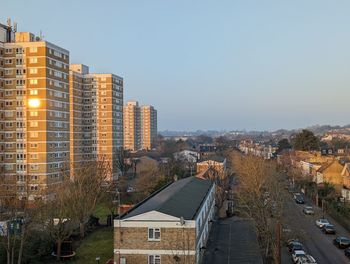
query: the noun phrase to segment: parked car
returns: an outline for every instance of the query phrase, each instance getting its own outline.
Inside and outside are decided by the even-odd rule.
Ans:
[[[350,247],[348,248],[346,248],[344,252],[347,257],[350,258]]]
[[[295,199],[298,197],[296,196],[300,196],[302,195],[298,192],[294,192],[296,193],[293,193],[293,198]]]
[[[350,245],[350,239],[346,237],[339,236],[337,237],[333,240],[334,245],[335,245],[339,248],[348,248]]]
[[[305,251],[301,250],[297,250],[293,251],[292,255],[292,259],[294,263],[298,263],[299,259],[305,257],[306,257],[306,255]]]
[[[303,210],[304,214],[309,215],[314,215],[314,211],[312,206],[304,206]]]
[[[323,232],[326,234],[334,234],[336,233],[333,225],[329,224],[325,224],[324,226],[323,224],[322,231]]]
[[[316,220],[316,227],[317,225],[320,229],[321,228],[326,224],[330,224],[328,220],[323,218],[324,219],[320,219]]]
[[[293,241],[289,243],[288,246],[289,251],[292,252],[298,250],[304,250],[304,248],[303,244],[298,241]]]
[[[298,260],[297,264],[317,264],[316,260],[310,255],[306,255],[305,257],[300,257]]]
[[[305,202],[303,196],[299,195],[298,194],[295,198],[295,202],[298,204],[304,204]]]
[[[291,243],[297,242],[300,243],[299,239],[294,238],[296,239],[293,238],[286,241],[287,248]]]

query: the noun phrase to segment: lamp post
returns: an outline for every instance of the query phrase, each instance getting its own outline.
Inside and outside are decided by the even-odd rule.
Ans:
[[[325,218],[324,213],[324,199],[322,199],[322,218],[324,219]]]
[[[117,186],[115,191],[116,193],[116,198],[115,196],[116,200],[114,201],[118,203],[117,213],[118,211],[118,222],[119,238],[120,247],[121,249],[122,237],[121,225],[120,210],[120,193],[118,189],[118,187]],[[121,263],[121,260],[120,251],[118,251],[118,263]]]
[[[96,257],[95,261],[96,259],[96,264],[99,264],[100,262],[100,257]]]

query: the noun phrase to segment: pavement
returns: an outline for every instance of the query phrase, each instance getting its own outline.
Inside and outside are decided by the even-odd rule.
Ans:
[[[346,230],[327,214],[324,216],[330,223],[334,225],[336,231],[336,235],[327,235],[321,232],[321,231],[315,224],[316,219],[322,218],[322,214],[321,209],[313,205],[307,198],[306,203],[313,206],[315,213],[313,216],[305,215],[302,211],[304,205],[296,204],[291,194],[288,195],[285,206],[285,212],[283,226],[284,231],[283,235],[290,238],[294,235],[299,238],[304,245],[308,254],[310,254],[314,257],[318,264],[343,264],[350,263],[350,261],[344,254],[344,250],[340,249],[333,245],[333,239],[337,236],[341,235],[342,236],[350,237],[350,233]],[[282,263],[292,263],[291,256],[285,245],[283,245],[282,252]]]
[[[220,219],[213,223],[208,240],[207,247],[203,257],[203,264],[263,264],[259,249],[256,235],[250,220],[234,217],[232,218]]]

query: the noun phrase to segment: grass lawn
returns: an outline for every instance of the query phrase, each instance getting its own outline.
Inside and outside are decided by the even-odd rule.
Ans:
[[[74,260],[69,263],[77,264],[96,264],[96,257],[101,257],[100,264],[104,264],[113,257],[113,228],[109,227],[101,227],[86,236],[81,242],[80,246],[76,249],[76,256]]]

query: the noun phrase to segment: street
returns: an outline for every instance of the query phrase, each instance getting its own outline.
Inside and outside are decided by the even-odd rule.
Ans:
[[[296,204],[291,194],[288,194],[286,201],[285,208],[284,222],[283,229],[291,229],[288,231],[283,233],[289,237],[293,237],[293,235],[302,234],[301,242],[303,243],[306,249],[307,253],[311,254],[316,260],[318,264],[335,264],[350,263],[350,261],[344,254],[344,250],[340,249],[333,245],[333,240],[335,237],[340,235],[350,237],[349,233],[342,227],[326,214],[325,216],[329,221],[330,223],[334,225],[336,231],[336,235],[327,235],[322,233],[322,232],[315,224],[316,219],[322,218],[322,214],[321,209],[316,207],[309,200],[305,200],[308,205],[312,205],[315,211],[315,216],[305,215],[302,211],[304,205]],[[282,263],[292,263],[291,256],[285,245],[283,245],[282,252]]]

